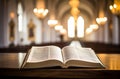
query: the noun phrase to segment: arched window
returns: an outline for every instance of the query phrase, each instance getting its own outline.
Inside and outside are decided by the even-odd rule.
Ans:
[[[77,37],[80,38],[84,37],[84,19],[80,16],[79,15],[77,22]]]
[[[68,22],[68,37],[70,38],[74,38],[75,36],[75,31],[74,33],[75,29],[75,26],[74,17],[70,16],[72,17],[69,17]]]
[[[68,20],[68,37],[71,38],[75,38],[73,37],[77,36],[77,38],[81,38],[84,37],[84,20],[80,15],[78,18],[76,24],[77,22],[76,26],[77,24],[77,31],[76,29],[77,33],[76,34],[78,35],[75,35],[75,21],[73,16],[70,16]]]
[[[22,5],[19,1],[18,6],[17,12],[18,14],[18,31],[21,32],[22,32],[23,28],[23,21],[22,23],[23,17],[23,10]]]

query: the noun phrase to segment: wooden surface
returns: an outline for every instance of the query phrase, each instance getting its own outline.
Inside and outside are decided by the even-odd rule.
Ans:
[[[113,77],[114,79],[120,77],[120,61],[119,63],[120,54],[97,54],[100,59],[106,67],[106,69],[81,69],[77,68],[76,70],[76,68],[70,69],[54,68],[48,69],[19,69],[20,66],[23,60],[26,53],[0,53],[0,76],[3,77],[19,77],[23,78],[21,77],[30,78],[90,78],[90,79],[94,78],[96,79],[111,78]]]

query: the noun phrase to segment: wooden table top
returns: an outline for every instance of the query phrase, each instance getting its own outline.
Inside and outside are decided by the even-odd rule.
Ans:
[[[0,64],[0,68],[19,68],[21,65],[26,54],[27,53],[0,53],[0,63],[3,63],[1,64]],[[97,54],[97,55],[105,66],[107,70],[120,70],[120,63],[119,58],[120,60],[120,54],[106,54],[102,53],[100,54],[101,53]]]
[[[102,53],[97,54],[97,55],[105,66],[106,66],[106,69],[94,69],[96,70],[92,69],[37,69],[21,70],[19,69],[26,54],[27,53],[0,53],[0,76],[5,76],[3,77],[9,76],[7,77],[12,76],[12,77],[15,76],[21,77],[19,76],[28,77],[33,77],[50,78],[92,78],[90,79],[95,78],[104,78],[119,77],[120,73],[120,61],[119,63],[120,54],[108,54]]]

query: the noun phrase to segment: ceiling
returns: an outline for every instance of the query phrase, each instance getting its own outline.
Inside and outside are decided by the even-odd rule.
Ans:
[[[108,6],[112,0],[79,0],[80,2],[79,7],[78,7],[80,11],[80,17],[81,15],[84,19],[85,24],[85,28],[86,28],[91,24],[96,23],[96,21],[95,21],[98,16],[99,18],[100,14],[98,13],[100,13],[105,16],[106,16],[106,12],[104,11],[107,11],[108,7]],[[51,20],[51,16],[55,18],[54,19],[60,20],[59,21],[60,25],[61,23],[66,29],[67,23],[67,21],[70,16],[71,16],[70,12],[71,8],[69,4],[69,1],[71,0],[46,0],[46,5],[49,10],[50,10],[49,13],[50,11],[49,16]]]

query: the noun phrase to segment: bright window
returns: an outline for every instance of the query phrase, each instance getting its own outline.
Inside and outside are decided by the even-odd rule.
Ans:
[[[84,37],[84,19],[80,16],[79,15],[77,22],[77,37],[81,38]]]
[[[22,32],[23,28],[23,21],[22,23],[23,17],[23,11],[21,3],[19,1],[18,6],[18,12],[17,10],[18,14],[18,31],[21,32]]]
[[[73,37],[78,36],[76,37],[80,38],[84,37],[84,20],[80,15],[78,18],[76,26],[77,24],[77,28],[76,32],[77,30],[77,34],[76,36],[75,34],[75,22],[74,17],[70,16],[72,17],[69,17],[68,22],[68,37],[71,38],[75,38]]]
[[[68,37],[73,38],[75,37],[75,31],[74,33],[75,29],[75,26],[74,17],[71,16],[68,20]]]

